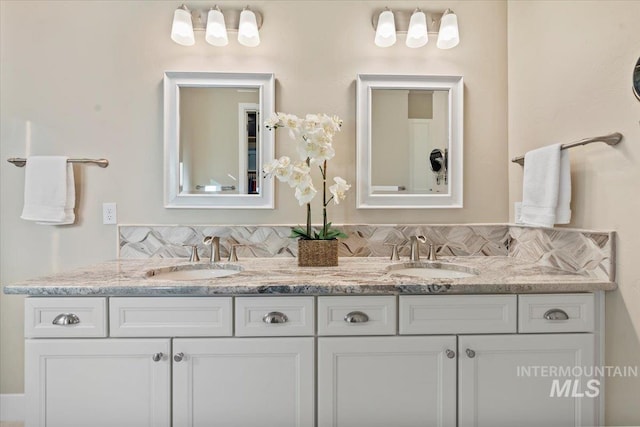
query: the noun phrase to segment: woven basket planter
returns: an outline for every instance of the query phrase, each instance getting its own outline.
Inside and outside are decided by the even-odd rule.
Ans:
[[[298,239],[298,266],[305,267],[329,267],[338,265],[338,240],[316,240]]]

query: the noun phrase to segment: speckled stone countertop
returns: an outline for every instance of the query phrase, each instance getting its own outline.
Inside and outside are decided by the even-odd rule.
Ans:
[[[616,288],[616,283],[531,264],[511,257],[490,256],[468,257],[446,257],[437,262],[450,265],[455,269],[477,273],[474,277],[426,279],[391,273],[388,269],[391,265],[410,264],[405,261],[392,262],[385,258],[340,258],[338,267],[320,268],[298,268],[296,258],[249,258],[233,264],[243,269],[240,273],[230,276],[203,280],[163,280],[147,277],[150,270],[188,269],[194,265],[179,259],[117,260],[71,271],[24,281],[3,287],[6,294],[25,294],[33,296],[185,296],[275,294],[337,295],[342,294],[421,294],[542,293],[585,292],[600,290],[612,290]],[[237,268],[222,262],[220,267]],[[207,263],[200,262],[198,268],[206,268]]]

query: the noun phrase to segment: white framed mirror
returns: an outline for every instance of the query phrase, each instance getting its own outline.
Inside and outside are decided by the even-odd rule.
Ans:
[[[262,132],[261,123],[275,111],[275,79],[273,74],[260,73],[168,72],[164,74],[164,207],[172,208],[274,209],[274,189],[273,180],[264,180],[260,173],[262,164],[274,159],[274,141],[273,132]]]
[[[364,209],[399,208],[463,208],[463,78],[459,76],[424,76],[359,74],[357,80],[357,208]]]

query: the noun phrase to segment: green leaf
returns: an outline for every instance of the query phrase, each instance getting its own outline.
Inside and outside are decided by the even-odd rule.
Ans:
[[[292,228],[290,237],[293,238],[300,238],[309,239],[312,237],[308,235],[307,236],[306,230],[301,227],[295,227],[293,228]]]

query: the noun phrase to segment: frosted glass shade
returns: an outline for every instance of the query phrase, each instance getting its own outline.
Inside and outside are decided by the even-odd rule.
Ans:
[[[393,12],[392,11],[386,10],[379,15],[375,38],[374,43],[379,47],[388,47],[393,45],[396,41],[396,31]]]
[[[216,9],[211,9],[208,14],[205,39],[210,45],[222,47],[228,45],[228,37],[224,17],[221,11]]]
[[[249,47],[255,47],[260,44],[260,40],[256,17],[256,15],[250,10],[246,9],[241,12],[239,21],[238,40],[240,44]]]
[[[454,13],[447,11],[442,17],[437,42],[437,47],[441,49],[449,49],[459,45],[459,35],[457,17]]]
[[[426,20],[426,15],[420,11],[416,11],[411,15],[406,41],[406,45],[411,48],[418,48],[423,46],[428,43],[428,36]]]
[[[191,46],[195,44],[194,34],[190,11],[183,8],[179,8],[174,13],[171,34],[171,39],[178,44],[185,46]]]

